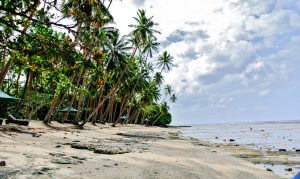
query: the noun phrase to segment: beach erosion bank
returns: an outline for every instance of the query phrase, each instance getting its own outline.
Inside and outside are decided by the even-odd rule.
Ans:
[[[180,128],[174,128],[149,127],[133,125],[127,125],[112,127],[109,125],[87,125],[84,130],[74,128],[70,125],[64,125],[53,122],[52,127],[46,127],[41,122],[31,121],[29,127],[12,126],[0,126],[0,160],[4,162],[0,169],[0,178],[210,178],[231,178],[281,178],[271,172],[259,168],[252,163],[235,157],[209,146],[206,142],[195,139],[191,139],[180,136]]]

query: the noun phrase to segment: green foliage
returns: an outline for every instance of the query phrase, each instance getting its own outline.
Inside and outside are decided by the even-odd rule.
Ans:
[[[156,35],[161,34],[155,29],[157,24],[153,21],[153,17],[148,17],[145,10],[138,10],[137,15],[130,34],[121,37],[118,28],[111,27],[113,18],[108,9],[111,3],[107,4],[99,0],[67,0],[60,3],[56,1],[28,0],[19,0],[13,1],[5,0],[0,2],[0,56],[1,62],[0,87],[10,93],[23,99],[19,110],[11,108],[10,111],[26,117],[32,118],[39,112],[45,113],[45,122],[49,122],[56,112],[62,105],[73,106],[83,113],[93,113],[87,118],[95,121],[100,118],[110,122],[117,122],[120,115],[127,115],[130,123],[143,123],[144,119],[148,118],[157,125],[162,124],[167,124],[171,122],[171,116],[168,105],[165,100],[168,96],[171,102],[175,102],[177,98],[173,93],[171,86],[167,85],[162,93],[163,77],[162,72],[158,72],[153,63],[153,53],[159,53],[158,43]],[[173,57],[165,51],[158,59],[158,65],[161,70],[170,69]],[[58,32],[57,28],[63,29],[64,33]],[[76,117],[79,121],[81,113]],[[161,93],[166,97],[162,100]]]
[[[152,104],[147,107],[147,114],[148,112],[147,119],[149,120],[149,124],[160,125],[170,124],[172,120],[172,116],[171,115],[168,111],[168,107],[164,106],[166,104],[159,104],[161,105],[156,104]]]

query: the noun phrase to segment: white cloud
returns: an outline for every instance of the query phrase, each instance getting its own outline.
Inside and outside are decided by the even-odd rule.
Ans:
[[[159,28],[162,33],[160,37],[164,49],[168,50],[174,57],[175,66],[171,71],[164,73],[165,81],[172,84],[179,96],[179,103],[189,104],[192,109],[225,107],[234,103],[237,99],[242,100],[249,94],[255,94],[258,98],[267,96],[288,78],[290,72],[299,70],[300,66],[298,55],[300,48],[300,1],[296,0],[223,0],[212,0],[208,2],[203,0],[190,0],[186,2],[175,0],[148,0],[135,4],[114,2],[116,7],[112,8],[116,21],[124,32],[128,32],[129,19],[134,16],[138,7],[146,7],[148,15],[154,15],[154,20],[159,23]]]

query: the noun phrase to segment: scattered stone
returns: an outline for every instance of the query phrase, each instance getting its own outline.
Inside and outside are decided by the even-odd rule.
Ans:
[[[215,139],[220,139],[217,137],[215,137]]]
[[[216,153],[218,152],[214,150],[211,152]]]
[[[105,154],[113,155],[116,154],[121,154],[128,153],[131,151],[128,149],[115,146],[117,147],[110,146],[112,147],[106,147],[98,148],[94,150],[94,153]]]
[[[57,145],[54,147],[58,148],[61,148],[61,145]]]
[[[6,162],[4,161],[0,161],[0,166],[6,166]]]
[[[284,149],[279,149],[279,152],[286,152],[288,150]]]
[[[292,139],[287,140],[290,141],[292,141]]]
[[[77,143],[80,142],[79,140],[75,140],[71,142]]]
[[[289,171],[289,172],[294,170],[291,168],[285,168],[285,171]]]
[[[72,158],[80,160],[86,160],[87,158],[86,157],[72,156],[71,155]]]
[[[34,133],[33,132],[32,137],[40,137],[41,135],[42,134]]]
[[[235,144],[234,146],[241,146],[239,144]]]
[[[262,132],[266,131],[262,129],[261,132]]]
[[[80,149],[82,149],[93,150],[94,148],[95,147],[91,144],[84,144],[76,143],[72,143],[71,146],[71,148]]]
[[[266,172],[267,171],[273,172],[273,170],[269,168],[266,168]]]
[[[295,149],[295,152],[300,152],[300,149]]]
[[[250,126],[249,130],[253,130],[252,126],[251,128]]]
[[[52,163],[63,164],[76,164],[83,163],[82,161],[71,158],[73,157],[63,156],[65,157],[55,158],[51,160]]]
[[[224,142],[226,142],[226,139],[223,139]]]
[[[119,164],[115,163],[115,167],[116,166]]]
[[[63,137],[63,139],[67,139],[67,137]]]
[[[236,140],[232,139],[229,139],[230,142],[234,142]]]

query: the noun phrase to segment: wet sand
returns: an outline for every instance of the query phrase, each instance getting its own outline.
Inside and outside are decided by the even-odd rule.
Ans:
[[[205,145],[212,148],[216,148],[218,152],[225,152],[231,155],[251,162],[255,164],[259,167],[266,170],[271,170],[275,173],[285,178],[290,178],[300,172],[300,121],[269,121],[267,122],[258,122],[236,123],[208,124],[203,124],[194,126],[187,128],[183,128],[183,134],[181,135],[197,138],[203,141],[207,141]]]
[[[273,173],[257,167],[251,162],[228,155],[226,152],[216,151],[217,147],[211,147],[197,140],[191,140],[180,137],[180,129],[173,128],[148,127],[131,125],[112,127],[108,125],[87,125],[84,130],[72,128],[72,125],[62,125],[58,123],[53,123],[54,128],[45,127],[41,122],[31,121],[30,127],[8,126],[0,126],[0,161],[5,161],[6,166],[0,166],[0,178],[210,178],[231,178],[280,178]]]

